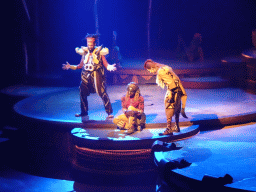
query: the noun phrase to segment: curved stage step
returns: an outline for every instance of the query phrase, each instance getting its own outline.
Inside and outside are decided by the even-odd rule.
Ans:
[[[72,138],[72,142],[74,146],[74,151],[75,157],[72,162],[73,167],[78,170],[99,174],[112,175],[127,175],[134,174],[151,172],[155,170],[155,166],[153,162],[153,157],[151,151],[152,144],[157,140],[169,142],[185,139],[199,133],[199,126],[196,125],[188,127],[181,127],[181,132],[166,136],[160,136],[158,135],[164,131],[164,128],[158,129],[145,129],[140,132],[136,132],[130,135],[126,135],[124,130],[100,129],[96,129],[74,128],[71,132]],[[141,164],[142,160],[144,165]]]
[[[225,127],[225,129],[205,132],[197,135],[186,140],[175,142],[176,146],[181,148],[177,150],[161,151],[154,152],[154,161],[159,170],[162,177],[170,185],[178,185],[184,190],[193,189],[193,191],[206,191],[214,189],[218,191],[255,191],[256,187],[255,182],[255,164],[256,146],[255,142],[256,126],[255,122],[234,127],[234,126]],[[188,163],[183,163],[184,167],[178,167],[177,165],[181,160],[185,160]]]
[[[76,146],[83,147],[98,150],[129,150],[146,149],[150,149],[152,145],[155,140],[159,140],[169,142],[184,139],[193,136],[199,132],[199,125],[193,125],[188,127],[181,127],[181,132],[171,135],[159,136],[159,132],[160,133],[164,132],[165,128],[148,128],[144,129],[140,132],[136,132],[130,135],[125,134],[125,130],[111,129],[107,129],[101,128],[103,129],[87,128],[75,128],[71,130],[73,142]]]

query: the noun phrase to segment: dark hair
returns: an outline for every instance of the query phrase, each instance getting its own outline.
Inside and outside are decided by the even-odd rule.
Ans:
[[[88,38],[94,38],[96,40],[99,38],[100,34],[90,34],[88,32],[84,39],[86,40]]]

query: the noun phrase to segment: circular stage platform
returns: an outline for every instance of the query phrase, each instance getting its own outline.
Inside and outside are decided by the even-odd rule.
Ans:
[[[159,136],[159,132],[160,133],[164,132],[165,128],[147,128],[141,131],[142,132],[137,132],[131,135],[127,135],[124,130],[115,129],[111,129],[101,128],[102,129],[94,128],[89,129],[85,128],[76,128],[72,129],[71,133],[73,137],[73,144],[80,146],[85,146],[91,149],[98,149],[111,151],[112,150],[125,150],[150,149],[152,145],[155,140],[159,140],[169,142],[186,138],[193,136],[199,132],[199,125],[193,125],[188,127],[181,127],[181,132],[171,135]]]
[[[173,159],[168,156],[174,153],[177,161],[182,158],[193,164],[184,170],[191,170],[196,172],[196,166],[200,164],[198,159],[193,159],[190,152],[198,152],[198,158],[202,157],[206,159],[208,153],[204,154],[206,150],[199,153],[196,149],[202,147],[205,143],[198,140],[193,143],[193,138],[204,140],[203,136],[198,136],[200,132],[211,130],[225,131],[220,128],[231,125],[253,122],[256,118],[256,95],[237,88],[226,88],[226,82],[213,76],[209,77],[205,76],[200,78],[206,83],[214,81],[214,84],[196,89],[195,83],[198,79],[194,76],[190,77],[183,76],[184,83],[188,97],[186,108],[187,119],[180,117],[181,132],[170,136],[159,136],[159,134],[165,130],[166,122],[163,100],[166,91],[154,84],[140,84],[140,89],[145,101],[146,128],[131,135],[126,135],[124,131],[118,130],[111,120],[106,120],[107,115],[104,109],[101,98],[96,94],[92,94],[88,97],[89,105],[89,120],[83,123],[80,118],[75,117],[75,113],[80,112],[80,108],[79,91],[78,87],[47,87],[25,86],[13,86],[7,88],[1,92],[11,95],[17,96],[22,99],[14,105],[14,110],[16,114],[14,123],[20,128],[26,130],[28,137],[28,141],[33,152],[46,146],[55,146],[58,150],[58,154],[64,159],[68,159],[76,170],[99,174],[112,175],[128,175],[140,173],[148,173],[155,170],[161,160],[168,161]],[[116,116],[122,113],[121,106],[121,98],[126,92],[126,84],[108,86],[107,90],[113,107],[113,115]],[[153,154],[151,148],[153,143],[160,140],[166,142],[174,142],[183,148],[172,152],[160,152]],[[213,154],[218,154],[218,148],[225,152],[225,148],[220,148],[213,142],[208,141],[205,146],[211,148]],[[182,172],[181,169],[175,171],[184,178],[189,178],[196,180],[193,175],[189,175],[189,172]],[[190,85],[185,83],[193,81],[193,86],[189,87]],[[197,177],[202,175],[195,173]],[[230,159],[234,162],[236,158]],[[210,170],[208,173],[214,175]],[[222,86],[215,86],[219,83]],[[225,176],[223,174],[215,176]],[[228,135],[224,138],[229,139]],[[236,150],[235,153],[240,154]],[[188,155],[184,158],[184,154]],[[227,62],[224,64],[231,64]]]
[[[27,89],[22,87],[19,89],[26,89],[27,93],[29,90],[33,96],[23,99],[14,106],[15,111],[23,117],[32,120],[36,120],[45,123],[56,125],[60,125],[60,127],[72,129],[77,127],[80,128],[116,128],[111,120],[106,120],[107,115],[104,109],[101,98],[96,94],[92,94],[88,97],[89,107],[89,121],[83,123],[80,118],[76,118],[74,114],[80,112],[80,108],[79,91],[77,87],[73,88],[67,88],[59,89],[53,88],[53,92],[49,90],[52,88],[41,88],[46,91],[41,90],[37,96],[36,93],[36,88]],[[188,96],[186,108],[187,119],[180,117],[180,125],[184,126],[199,125],[204,128],[228,125],[233,124],[250,122],[256,117],[256,95],[248,93],[238,88],[222,88],[220,89],[187,89],[186,91]],[[155,85],[140,85],[140,89],[145,101],[146,128],[164,128],[166,125],[166,120],[163,103],[164,97],[166,91]],[[112,105],[114,117],[122,113],[121,106],[121,98],[126,92],[126,85],[116,85],[114,86],[108,86],[108,92]]]
[[[34,95],[22,100],[15,104],[14,109],[21,117],[18,123],[31,135],[32,140],[37,141],[54,140],[54,136],[61,137],[53,131],[57,130],[61,132],[68,132],[68,140],[67,144],[72,144],[74,150],[68,149],[73,155],[72,164],[74,168],[82,171],[91,172],[98,174],[119,174],[144,173],[156,169],[152,159],[151,148],[152,144],[157,140],[172,142],[186,139],[195,135],[201,130],[219,129],[225,126],[250,122],[256,120],[256,95],[247,93],[240,89],[234,88],[208,89],[187,89],[188,100],[187,101],[186,112],[188,119],[180,117],[181,132],[170,136],[159,136],[159,133],[164,131],[166,124],[166,120],[163,103],[165,92],[166,91],[155,85],[140,85],[141,94],[145,97],[146,128],[140,132],[136,132],[131,135],[126,135],[124,132],[117,129],[111,120],[106,120],[107,115],[105,111],[100,97],[96,94],[92,94],[88,97],[89,105],[89,120],[85,122],[81,122],[81,118],[77,118],[74,114],[80,111],[79,91],[78,88],[68,88],[49,90],[45,90],[46,94],[41,94],[35,95],[32,87],[30,91]],[[108,93],[113,106],[114,116],[122,114],[120,97],[126,93],[126,85],[108,86]],[[141,166],[141,162],[148,162],[146,166]],[[44,138],[48,136],[51,138]]]

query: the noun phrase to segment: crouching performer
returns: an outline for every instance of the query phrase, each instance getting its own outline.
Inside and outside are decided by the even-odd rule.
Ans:
[[[175,132],[180,132],[179,121],[179,117],[180,113],[184,118],[188,118],[187,117],[185,113],[185,108],[187,97],[187,95],[184,88],[183,87],[179,78],[169,66],[157,63],[149,59],[144,64],[144,68],[148,70],[149,72],[153,74],[157,74],[156,79],[156,83],[162,88],[167,87],[167,90],[164,101],[166,118],[167,118],[167,126],[166,130],[162,133],[159,135],[172,135],[174,131]],[[172,118],[175,114],[175,123],[172,123]],[[182,102],[182,107],[181,105]]]
[[[140,90],[137,84],[133,82],[132,82],[127,85],[127,93],[121,98],[123,114],[120,115],[115,118],[114,118],[113,122],[120,130],[124,129],[128,129],[127,130],[126,134],[131,134],[135,132],[136,130],[141,131],[145,126],[146,117],[144,111],[144,99],[142,95],[141,97]]]

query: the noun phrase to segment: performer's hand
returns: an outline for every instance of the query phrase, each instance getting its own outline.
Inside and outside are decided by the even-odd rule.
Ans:
[[[66,64],[62,64],[62,69],[64,70],[68,70],[70,67],[70,65],[67,61]]]
[[[116,68],[116,64],[110,65],[110,64],[107,66],[107,70],[110,71],[114,71],[118,68]]]
[[[186,116],[185,109],[186,108],[182,108],[181,111],[181,115],[185,118],[189,118]]]
[[[123,121],[119,121],[117,124],[118,127],[124,128],[126,123]]]

